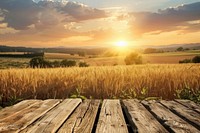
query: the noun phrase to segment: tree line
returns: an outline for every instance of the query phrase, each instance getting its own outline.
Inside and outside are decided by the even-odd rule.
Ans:
[[[187,59],[181,60],[179,62],[180,64],[187,63],[200,63],[200,56],[196,56],[191,59]]]
[[[78,65],[80,67],[87,67],[90,65],[85,62],[80,62],[77,64],[78,63],[74,60],[71,60],[65,59],[61,61],[55,60],[57,61],[50,61],[46,59],[43,57],[35,57],[31,59],[29,63],[29,64],[31,68],[50,68],[65,67],[73,67]]]

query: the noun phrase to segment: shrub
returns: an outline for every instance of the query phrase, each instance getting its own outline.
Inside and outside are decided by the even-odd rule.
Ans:
[[[53,66],[52,67],[52,62],[48,61],[49,60],[44,60],[44,64],[43,62],[44,66],[43,64],[44,67],[42,68],[52,68]]]
[[[44,61],[46,60],[42,57],[35,57],[31,59],[29,63],[30,65],[30,67],[35,68],[44,68],[50,65],[48,61]]]
[[[186,51],[190,50],[190,48],[185,48]]]
[[[180,60],[179,62],[180,64],[185,63],[192,63],[191,59],[183,59],[185,60]]]
[[[78,55],[84,57],[86,56],[86,52],[78,52]]]
[[[177,98],[182,99],[186,99],[191,100],[195,102],[200,103],[200,90],[194,91],[195,90],[188,87],[185,87],[185,88],[178,90],[176,90],[176,94]]]
[[[126,65],[138,64],[142,64],[142,56],[135,52],[132,53],[127,56],[126,57],[124,61],[125,61]]]
[[[61,62],[59,61],[55,61],[51,62],[52,67],[56,68],[57,67],[61,67]]]
[[[90,65],[85,62],[80,62],[79,65],[79,67],[90,67],[88,66]]]
[[[178,49],[177,47],[177,51],[184,51],[184,48],[183,47],[179,47]]]
[[[71,67],[76,66],[76,61],[72,60],[65,60],[67,59],[61,61],[61,66],[64,67]]]
[[[148,48],[144,50],[144,54],[156,53],[160,52],[156,49],[152,48]]]
[[[200,63],[200,56],[196,56],[192,59],[185,59],[178,62],[180,63]]]
[[[192,60],[193,63],[200,63],[200,56],[195,56]]]

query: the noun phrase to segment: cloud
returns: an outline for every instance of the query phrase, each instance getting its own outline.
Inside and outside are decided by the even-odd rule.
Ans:
[[[91,8],[85,5],[73,2],[68,2],[64,8],[63,7],[62,12],[67,13],[71,16],[73,16],[77,21],[86,20],[100,18],[105,17],[106,15],[104,11],[93,8]]]
[[[175,42],[182,41],[180,42],[198,41],[198,35],[194,35],[200,30],[200,2],[193,3],[170,8],[163,9],[156,12],[151,11],[145,12],[141,12],[142,8],[137,12],[130,12],[121,7],[106,9],[96,9],[80,3],[63,0],[46,0],[42,1],[38,0],[35,2],[31,0],[0,0],[0,43],[10,45],[40,46],[42,45],[46,46],[75,45],[105,45],[113,43],[114,40],[122,40],[135,41],[141,43],[165,43],[167,38],[171,38]],[[176,39],[179,37],[185,37],[182,39]]]
[[[1,0],[0,3],[0,7],[3,11],[3,14],[4,18],[3,23],[7,23],[9,28],[10,27],[11,27],[18,30],[19,29],[25,29],[32,24],[36,23],[38,20],[37,15],[40,9],[40,7],[38,7],[36,3],[35,3],[31,0]]]
[[[99,18],[106,17],[106,13],[102,10],[95,9],[79,3],[73,2],[63,1],[57,2],[59,1],[47,1],[49,0],[41,1],[37,2],[39,3],[34,2],[31,0],[0,0],[0,17],[4,16],[4,20],[0,23],[7,23],[9,28],[10,27],[11,27],[17,30],[24,30],[30,28],[30,26],[32,26],[40,29],[45,28],[49,28],[53,26],[55,26],[61,23],[74,22],[79,22],[84,20],[95,19]]]
[[[133,32],[137,34],[142,34],[147,33],[160,31],[161,32],[177,30],[183,30],[183,29],[179,27],[183,27],[182,26],[190,27],[194,25],[187,23],[190,21],[200,20],[200,2],[196,2],[191,4],[183,5],[175,7],[168,8],[163,10],[159,9],[158,12],[155,13],[151,12],[138,12],[130,13],[131,18],[132,16],[132,21],[129,22],[130,25]],[[198,29],[200,31],[199,26],[195,25]],[[185,30],[188,30],[192,28],[190,28],[185,28]]]

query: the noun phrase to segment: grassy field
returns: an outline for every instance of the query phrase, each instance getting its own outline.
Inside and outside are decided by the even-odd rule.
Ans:
[[[145,64],[178,64],[180,60],[188,59],[192,59],[194,56],[199,55],[200,55],[200,51],[189,51],[187,52],[170,52],[164,53],[146,54],[142,54],[143,62]],[[125,60],[125,56],[116,56],[114,57],[106,57],[88,58],[84,59],[85,61],[86,62],[93,66],[100,66],[117,65],[125,65],[124,58]]]
[[[92,66],[108,66],[121,65],[125,65],[125,64],[124,60],[125,56],[105,57],[99,57],[93,58],[83,57],[73,56],[62,54],[61,55],[57,54],[48,54],[46,57],[46,59],[51,60],[49,61],[59,60],[59,61],[63,59],[69,59],[78,61],[82,61],[86,62]],[[156,55],[143,55],[143,60],[145,64],[177,64],[180,60],[189,59],[194,57],[193,55],[183,56],[159,56],[155,54]],[[29,65],[30,58],[0,58],[0,69],[13,68],[27,68]]]
[[[195,94],[200,99],[199,93],[200,87],[200,65],[190,64],[186,64],[182,65],[179,64],[175,65],[145,65],[123,66],[90,67],[86,68],[65,68],[43,69],[14,69],[0,70],[0,90],[1,98],[0,96],[1,103],[5,103],[15,101],[19,99],[26,99],[35,98],[39,99],[56,98],[82,97],[103,99],[106,98],[136,98],[157,97],[165,99],[171,99],[178,98],[182,91],[182,90],[186,89],[186,96],[190,97],[190,93]]]
[[[26,58],[0,58],[0,69],[15,68],[26,68],[30,65],[29,64],[30,59]]]
[[[45,58],[48,59],[69,59],[78,60],[86,58],[84,57],[83,57],[76,55],[65,54],[59,53],[45,53]]]
[[[52,61],[55,60],[69,59],[79,61],[83,61],[89,64],[91,65],[89,66],[106,66],[121,65],[125,65],[124,60],[125,56],[104,57],[100,55],[93,57],[95,56],[85,55],[87,56],[83,57],[76,55],[65,54],[57,53],[45,53],[45,58]],[[190,59],[197,55],[200,55],[200,51],[196,51],[176,52],[159,53],[153,54],[143,54],[143,62],[146,64],[175,64],[179,63],[180,60],[189,59]],[[30,59],[26,58],[0,58],[0,69],[13,68],[24,68],[28,67]],[[15,54],[20,54],[18,53],[12,53]]]

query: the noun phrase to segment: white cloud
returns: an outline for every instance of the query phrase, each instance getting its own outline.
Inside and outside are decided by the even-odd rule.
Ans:
[[[29,26],[33,25],[37,28],[49,28],[53,26],[55,26],[61,23],[76,22],[104,17],[106,17],[106,15],[104,11],[92,8],[82,4],[74,2],[69,2],[64,0],[56,1],[51,0],[40,1],[36,3],[31,0],[1,0],[0,3],[0,7],[1,11],[0,16],[4,16],[4,19],[2,23],[7,23],[9,28],[10,27],[11,27],[18,30],[23,30],[29,28]]]
[[[186,26],[190,27],[192,25],[186,22],[200,20],[200,2],[195,2],[197,3],[188,4],[175,7],[174,8],[172,7],[162,10],[158,10],[158,12],[135,12],[130,15],[135,19],[129,23],[132,27],[133,32],[137,32],[135,33],[140,34],[158,31],[162,32],[166,31],[170,31],[179,30],[179,27]],[[199,28],[200,26],[196,26],[197,29],[195,30],[199,31],[200,30]]]

